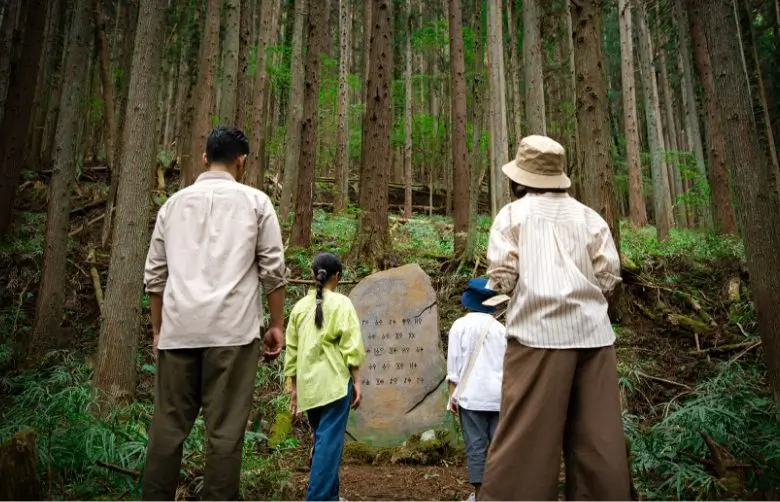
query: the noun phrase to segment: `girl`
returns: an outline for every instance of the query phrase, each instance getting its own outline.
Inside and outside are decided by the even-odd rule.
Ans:
[[[361,386],[358,372],[365,355],[358,315],[349,298],[333,291],[342,277],[343,266],[338,257],[330,253],[320,253],[313,260],[312,269],[316,279],[316,289],[298,302],[291,313],[286,336],[285,376],[291,379],[293,414],[306,412],[314,433],[314,443],[307,500],[339,501],[339,471],[349,411],[358,407],[361,399]]]

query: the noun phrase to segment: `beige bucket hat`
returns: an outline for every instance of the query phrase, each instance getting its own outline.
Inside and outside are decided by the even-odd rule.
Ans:
[[[501,169],[505,175],[515,182],[526,187],[541,189],[568,189],[572,183],[564,171],[565,150],[563,146],[549,137],[538,135],[531,135],[523,138],[519,144],[516,159],[504,165]]]

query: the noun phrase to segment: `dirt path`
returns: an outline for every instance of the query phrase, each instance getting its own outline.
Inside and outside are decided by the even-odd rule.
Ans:
[[[368,500],[424,500],[451,501],[466,500],[473,489],[467,482],[466,468],[462,466],[441,467],[390,465],[346,465],[341,468],[341,496],[349,501]],[[304,500],[308,478],[308,472],[295,472],[292,479],[294,499]]]

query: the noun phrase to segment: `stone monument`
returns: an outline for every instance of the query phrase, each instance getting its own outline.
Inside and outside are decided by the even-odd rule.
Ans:
[[[436,295],[428,275],[415,263],[372,275],[363,280],[352,290],[350,297],[360,317],[364,344],[367,352],[361,371],[363,398],[360,408],[351,414],[347,429],[348,437],[375,446],[391,446],[400,444],[411,435],[445,426],[447,397],[446,382],[446,361],[441,349]]]

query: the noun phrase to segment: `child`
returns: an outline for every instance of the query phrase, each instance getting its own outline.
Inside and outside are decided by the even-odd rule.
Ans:
[[[474,486],[475,492],[468,500],[478,500],[488,448],[497,426],[500,406],[504,353],[506,349],[506,331],[503,325],[492,316],[496,308],[482,304],[497,293],[485,288],[487,279],[471,279],[460,301],[471,312],[455,321],[449,333],[447,368],[447,378],[450,395],[449,410],[460,419],[466,449],[469,483]]]
[[[356,311],[349,298],[333,291],[341,278],[343,267],[338,257],[329,253],[320,253],[313,260],[312,269],[316,279],[316,290],[312,291],[295,305],[291,313],[286,335],[285,376],[292,379],[292,413],[306,412],[314,433],[314,440],[307,500],[339,501],[339,471],[350,407],[355,410],[361,401],[361,386],[358,372],[365,355],[359,319]]]

